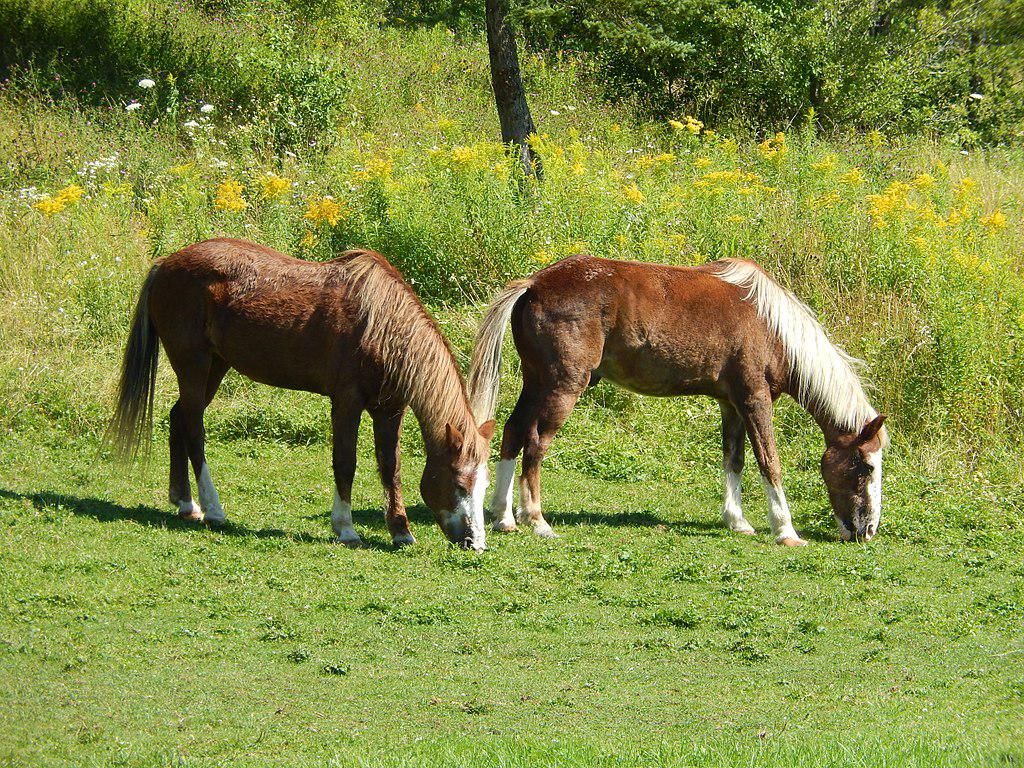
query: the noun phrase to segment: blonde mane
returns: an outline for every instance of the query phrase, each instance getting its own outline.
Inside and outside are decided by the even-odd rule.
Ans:
[[[452,350],[436,322],[397,270],[381,255],[372,251],[356,250],[347,252],[333,262],[341,268],[344,279],[352,288],[349,297],[365,325],[363,344],[376,355],[383,367],[387,384],[414,409],[420,419],[429,414],[434,427],[444,434],[444,424],[451,423],[465,434],[471,427],[475,429],[462,376]]]
[[[838,428],[856,432],[877,415],[867,398],[855,369],[862,364],[831,342],[810,308],[753,263],[741,260],[724,259],[711,265],[713,274],[720,279],[747,291],[744,300],[754,305],[758,314],[782,344],[796,388],[795,398],[807,409],[822,411]]]

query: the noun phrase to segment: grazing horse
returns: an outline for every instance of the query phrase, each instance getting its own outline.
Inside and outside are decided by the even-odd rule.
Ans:
[[[539,469],[543,455],[584,389],[604,378],[637,393],[660,396],[695,394],[714,396],[721,405],[725,492],[722,520],[733,531],[753,535],[754,529],[741,512],[740,495],[745,436],[749,437],[769,501],[771,528],[777,543],[792,546],[805,544],[794,529],[781,482],[781,470],[772,427],[773,402],[782,392],[790,395],[813,415],[827,440],[821,467],[841,539],[870,539],[877,533],[881,511],[882,450],[888,441],[882,420],[867,400],[850,358],[830,342],[809,308],[750,261],[727,259],[693,268],[609,260],[582,255],[567,258],[507,287],[490,305],[477,336],[469,380],[470,394],[476,418],[489,418],[495,411],[500,372],[502,339],[510,318],[524,383],[520,397],[504,429],[491,510],[494,531],[515,530],[517,521],[512,512],[512,486],[517,456],[523,451],[518,520],[542,536],[554,536],[541,511]]]
[[[399,273],[381,254],[364,250],[350,251],[327,263],[305,262],[251,242],[220,238],[194,244],[155,262],[141,289],[123,362],[116,411],[109,432],[123,453],[134,453],[151,430],[158,351],[161,342],[178,380],[179,396],[169,416],[170,479],[168,496],[183,518],[221,524],[226,518],[205,459],[203,414],[230,367],[263,384],[324,394],[331,399],[335,491],[331,519],[338,540],[352,547],[361,543],[351,517],[351,490],[356,463],[357,433],[362,411],[370,411],[373,422],[377,462],[386,497],[386,521],[395,546],[414,544],[402,498],[399,467],[399,430],[407,405],[419,420],[427,456],[419,490],[450,541],[479,551],[485,547],[483,505],[493,421],[476,426],[457,363],[439,328]],[[189,460],[197,480],[199,505],[192,498],[188,474]]]

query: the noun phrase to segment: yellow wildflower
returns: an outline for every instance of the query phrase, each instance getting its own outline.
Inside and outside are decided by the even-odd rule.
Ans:
[[[745,221],[744,217],[740,215],[731,215],[726,218],[727,223],[741,223]]]
[[[691,116],[687,115],[684,119],[685,121],[685,130],[691,134],[695,135],[700,133],[704,126],[703,122]]]
[[[532,259],[535,263],[543,265],[550,263],[554,255],[545,249],[540,249],[533,254]]]
[[[624,196],[631,202],[635,204],[641,204],[644,200],[644,196],[635,183],[624,188],[623,191]]]
[[[571,167],[572,174],[576,176],[581,176],[585,174],[587,170],[585,166],[581,163],[577,162]]]
[[[172,174],[181,176],[186,174],[194,167],[194,163],[191,162],[187,163],[174,166],[168,168],[168,172]]]
[[[676,158],[674,154],[668,153],[660,153],[653,158],[656,163],[661,164],[671,164]]]
[[[837,158],[835,154],[827,155],[819,161],[811,164],[811,168],[816,171],[823,173],[829,173],[835,170],[837,166]]]
[[[306,248],[310,248],[314,246],[317,242],[317,238],[313,231],[307,231],[303,237],[300,242],[300,246]]]
[[[859,168],[855,167],[838,176],[838,181],[843,184],[854,186],[860,185],[865,182],[865,178],[862,172]]]
[[[340,203],[330,196],[323,196],[318,198],[314,198],[309,201],[303,218],[313,222],[325,222],[332,227],[337,225],[342,219],[347,218],[350,214],[343,202]]]
[[[353,175],[356,180],[364,182],[379,178],[389,178],[393,170],[393,164],[391,160],[384,158],[372,157],[365,165],[363,169],[356,171]]]
[[[709,166],[713,163],[709,158],[705,157],[699,157],[694,160],[694,166],[699,169],[704,168]]]
[[[67,204],[65,201],[56,196],[48,196],[39,200],[33,204],[34,208],[40,211],[47,216],[52,216],[63,211]]]
[[[735,139],[730,137],[723,140],[720,145],[722,151],[728,154],[735,154],[738,150],[738,144]]]
[[[686,127],[684,123],[678,120],[671,119],[667,121],[671,128],[676,131],[682,131]]]
[[[85,190],[80,186],[76,184],[72,184],[57,192],[57,198],[62,200],[68,204],[76,203],[84,194]]]
[[[480,152],[476,148],[467,146],[456,146],[451,149],[451,159],[456,163],[463,165],[468,165],[473,163],[480,158]]]
[[[617,123],[613,123],[610,127],[611,132],[615,133],[619,133],[621,129],[620,125]]]
[[[108,181],[103,183],[103,191],[110,196],[127,196],[131,195],[133,188],[131,184],[127,183],[116,184]]]
[[[991,214],[984,216],[979,219],[979,223],[991,232],[994,233],[1006,227],[1007,223],[1005,215],[997,208]]]
[[[47,216],[52,216],[63,211],[69,205],[75,204],[84,195],[85,189],[76,184],[72,184],[58,191],[55,195],[44,197],[33,204],[32,206]]]
[[[435,123],[437,130],[443,132],[448,130],[455,126],[455,121],[449,118],[443,116],[438,118]]]
[[[240,183],[231,179],[227,179],[217,186],[214,206],[218,209],[237,213],[242,211],[249,205],[242,196],[243,188]]]
[[[935,183],[934,177],[927,173],[920,173],[911,182],[916,188],[924,190],[933,187]]]
[[[412,111],[417,114],[421,114],[426,111],[421,102],[418,102],[413,106]]]
[[[874,129],[865,135],[865,141],[867,145],[875,149],[879,148],[885,143],[885,138],[883,134],[876,129]]]
[[[268,172],[262,179],[262,194],[265,199],[273,199],[281,196],[288,192],[293,183],[290,179]]]
[[[764,141],[758,145],[758,151],[765,159],[780,159],[788,153],[788,147],[786,143],[786,138],[784,132],[778,132],[775,136]]]

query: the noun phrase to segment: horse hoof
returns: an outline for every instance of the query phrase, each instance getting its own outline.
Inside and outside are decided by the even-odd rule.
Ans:
[[[736,528],[730,529],[735,533],[748,536],[752,536],[756,535],[756,531],[751,526],[746,528]]]
[[[353,531],[352,531],[335,537],[335,542],[352,549],[361,547],[362,543],[361,538]]]
[[[542,526],[536,526],[534,529],[534,533],[541,538],[550,539],[554,539],[559,537],[550,526],[546,524]]]
[[[417,542],[411,532],[408,532],[403,534],[395,535],[392,540],[394,546],[399,547],[411,546]]]
[[[180,519],[190,522],[203,522],[204,518],[203,512],[196,507],[192,507],[192,508],[181,510],[178,515]]]
[[[788,537],[778,541],[777,543],[783,546],[792,547],[807,546],[807,541],[797,538],[788,538]]]
[[[503,533],[513,532],[517,530],[517,526],[514,521],[504,520],[495,520],[492,525],[492,530],[496,532]]]

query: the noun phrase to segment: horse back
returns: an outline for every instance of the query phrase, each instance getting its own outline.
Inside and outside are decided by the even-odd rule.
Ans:
[[[339,372],[344,370],[338,356],[358,353],[358,321],[348,296],[349,288],[338,265],[300,261],[260,244],[221,237],[191,245],[164,258],[158,265],[151,292],[150,314],[173,366],[175,359],[215,354],[248,377],[267,384],[328,394],[337,388]]]
[[[588,366],[600,376],[640,393],[659,395],[698,393],[720,396],[740,377],[762,375],[765,370],[782,385],[784,376],[780,347],[741,289],[714,276],[715,265],[684,267],[576,256],[536,273],[530,289],[524,296],[519,316],[513,315],[513,329],[520,352],[538,359],[579,356],[578,369]]]

